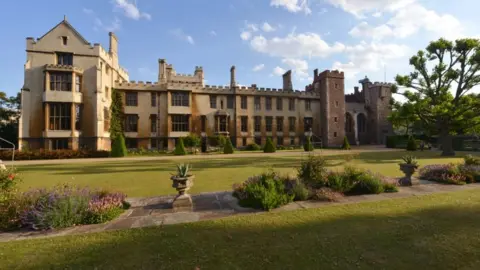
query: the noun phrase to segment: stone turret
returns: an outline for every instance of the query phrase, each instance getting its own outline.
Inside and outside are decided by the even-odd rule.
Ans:
[[[230,87],[233,88],[236,86],[236,81],[235,66],[232,66],[230,70]]]
[[[284,74],[283,75],[283,90],[290,91],[294,90],[293,89],[293,85],[292,83],[291,72],[292,74],[291,70],[289,70]]]

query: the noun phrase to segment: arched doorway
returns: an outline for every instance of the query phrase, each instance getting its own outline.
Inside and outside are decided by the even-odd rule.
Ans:
[[[355,145],[356,144],[355,133],[355,122],[353,116],[348,112],[346,113],[345,114],[345,133],[350,143],[351,144]]]
[[[369,140],[367,132],[367,119],[365,115],[366,114],[360,113],[357,116],[357,125],[358,137],[361,144],[366,144],[370,141]]]

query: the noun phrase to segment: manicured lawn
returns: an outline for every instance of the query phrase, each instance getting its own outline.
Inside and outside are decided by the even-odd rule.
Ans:
[[[0,268],[7,269],[193,269],[197,266],[201,269],[480,269],[480,190],[467,190],[458,192],[348,205],[327,206],[323,208],[233,217],[217,220],[194,223],[54,238],[0,243]]]
[[[209,159],[189,160],[187,156],[183,161],[164,160],[160,161],[124,161],[51,165],[37,165],[19,166],[19,170],[24,181],[21,185],[22,191],[32,187],[49,187],[61,183],[72,183],[84,186],[99,187],[125,192],[129,197],[138,197],[174,194],[175,190],[171,186],[170,173],[175,172],[175,164],[181,162],[190,162],[193,166],[193,171],[196,176],[195,184],[191,192],[194,193],[226,190],[230,190],[233,183],[245,181],[248,177],[262,172],[272,168],[280,172],[294,174],[301,161],[306,155],[300,152],[298,156],[241,158]],[[407,152],[366,152],[361,154],[355,159],[349,163],[375,171],[387,176],[401,176],[398,166],[400,159]],[[439,163],[460,162],[462,157],[444,159],[440,157],[438,153],[430,152],[418,152],[414,154],[419,158],[420,165]],[[328,156],[331,168],[344,166],[345,161],[343,157],[338,156]]]

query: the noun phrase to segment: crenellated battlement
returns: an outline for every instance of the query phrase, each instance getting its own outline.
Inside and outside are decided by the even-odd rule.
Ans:
[[[329,78],[335,78],[344,79],[344,73],[343,71],[335,70],[326,70],[324,71],[318,75],[319,80],[320,79]]]
[[[74,72],[82,74],[84,72],[83,68],[77,67],[78,66],[69,65],[51,64],[47,64],[45,65],[44,66],[45,70],[60,71],[74,71]]]
[[[394,84],[391,83],[383,82],[374,82],[374,83],[369,85],[369,88],[380,86],[390,87]]]

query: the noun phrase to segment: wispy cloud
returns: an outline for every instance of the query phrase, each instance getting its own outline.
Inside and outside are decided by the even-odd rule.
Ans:
[[[252,70],[252,71],[257,72],[262,70],[266,67],[265,66],[264,64],[260,64],[255,66],[254,66]]]
[[[213,30],[211,30],[210,33],[211,36],[217,36],[217,33]]]
[[[106,23],[97,16],[93,10],[87,8],[83,8],[82,11],[87,15],[93,18],[94,22],[94,28],[92,28],[96,31],[103,30],[109,32],[113,32],[117,31],[121,29],[121,20],[116,17],[110,23]]]
[[[122,10],[125,16],[132,19],[136,20],[145,19],[149,20],[151,19],[151,15],[150,14],[145,12],[141,12],[138,8],[135,0],[135,3],[132,3],[128,0],[114,0],[113,4],[116,9],[121,10]]]
[[[184,33],[182,29],[178,28],[171,31],[171,35],[172,34],[178,38],[178,39],[186,41],[191,44],[193,45],[195,44],[194,40],[192,36],[185,33]]]

